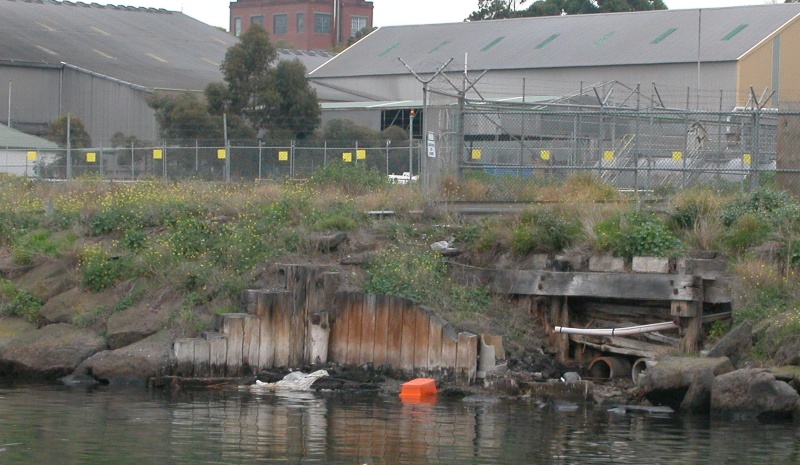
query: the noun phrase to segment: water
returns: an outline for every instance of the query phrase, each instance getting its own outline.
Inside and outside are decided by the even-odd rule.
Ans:
[[[212,392],[174,393],[120,390],[104,387],[89,390],[54,386],[0,387],[0,465],[21,464],[193,464],[429,464],[800,464],[800,423],[731,423],[661,414],[617,414],[595,407],[566,408],[523,401],[484,402],[442,401],[435,404],[405,404],[393,396],[374,394],[335,394],[253,395],[247,392]]]

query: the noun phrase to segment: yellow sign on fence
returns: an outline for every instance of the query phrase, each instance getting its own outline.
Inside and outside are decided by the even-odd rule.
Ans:
[[[752,156],[750,153],[747,153],[743,154],[743,163],[748,165],[751,164],[752,160]]]
[[[541,160],[548,161],[551,159],[551,154],[550,150],[541,150],[540,153]]]
[[[289,152],[287,151],[279,151],[278,154],[278,160],[281,161],[288,161],[289,159]]]
[[[94,152],[90,152],[86,153],[86,159],[87,163],[95,163],[96,161],[96,153]]]
[[[227,153],[226,149],[218,149],[217,154],[218,159],[223,160],[227,158]]]
[[[352,158],[352,153],[348,152],[344,152],[342,155],[343,157],[343,161],[349,163],[353,161]]]
[[[154,149],[153,152],[153,159],[158,160],[164,159],[163,158],[163,150],[161,149]]]
[[[362,160],[366,159],[367,151],[362,149],[360,149],[356,151],[357,160]]]
[[[673,151],[672,153],[672,157],[673,161],[682,161],[683,159],[683,152],[681,151]]]
[[[471,159],[474,160],[480,160],[482,156],[482,150],[480,149],[473,149],[471,152]]]
[[[31,162],[35,162],[37,158],[37,152],[35,151],[28,151],[27,154],[27,160]]]
[[[604,161],[609,161],[609,162],[614,160],[615,152],[612,150],[607,150],[609,151],[604,151],[603,155]]]

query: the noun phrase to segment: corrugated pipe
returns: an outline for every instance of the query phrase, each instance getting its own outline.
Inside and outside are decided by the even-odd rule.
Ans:
[[[614,356],[602,356],[594,359],[589,366],[590,375],[594,378],[605,379],[610,379],[630,376],[632,367],[630,361],[626,358]]]
[[[556,326],[553,332],[558,333],[594,336],[623,336],[675,329],[679,328],[675,323],[671,322],[658,323],[624,328],[600,329],[568,328],[566,327]]]

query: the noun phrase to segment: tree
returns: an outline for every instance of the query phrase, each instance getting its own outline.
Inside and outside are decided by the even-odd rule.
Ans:
[[[70,115],[69,120],[70,144],[72,149],[90,148],[92,145],[91,139],[81,118]],[[62,115],[50,124],[47,136],[47,139],[63,147],[67,147],[67,127],[68,115]]]
[[[516,10],[514,0],[478,0],[478,10],[473,13],[466,19],[470,21],[489,19],[500,19],[516,17],[554,16],[564,14],[581,14],[615,12],[661,10],[667,9],[666,4],[661,0],[536,0],[523,10]],[[520,0],[521,6],[526,0]]]
[[[320,111],[317,96],[305,77],[306,69],[299,61],[274,63],[277,57],[276,50],[270,42],[268,33],[258,25],[253,25],[241,38],[240,43],[230,48],[221,66],[227,88],[218,84],[208,86],[206,91],[210,112],[217,114],[223,112],[236,114],[248,122],[258,131],[267,130],[277,133],[289,133],[293,137],[304,137],[313,132],[320,122]]]
[[[286,60],[279,62],[274,72],[274,86],[281,97],[277,109],[277,113],[273,115],[272,122],[273,127],[290,131],[300,138],[304,138],[311,134],[320,123],[320,108],[315,90],[308,83],[306,76],[306,67],[297,59],[293,61]]]
[[[161,137],[175,139],[222,139],[222,125],[216,123],[209,112],[207,106],[198,100],[194,94],[187,92],[176,95],[162,93],[154,94],[148,97],[148,103],[155,111],[156,118],[161,129]]]

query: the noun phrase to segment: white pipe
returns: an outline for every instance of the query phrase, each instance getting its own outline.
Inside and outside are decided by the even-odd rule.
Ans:
[[[554,329],[554,333],[558,333],[593,336],[622,336],[675,329],[679,328],[675,323],[671,322],[658,323],[624,328],[602,329],[594,329],[572,328],[557,326]]]

